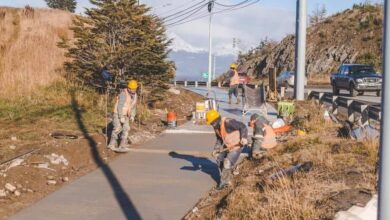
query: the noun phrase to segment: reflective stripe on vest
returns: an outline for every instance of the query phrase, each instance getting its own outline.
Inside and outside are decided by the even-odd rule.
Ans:
[[[240,79],[237,71],[235,70],[234,69],[234,74],[232,78],[230,80],[230,86],[238,85],[240,83]]]
[[[275,133],[271,126],[267,125],[264,125],[265,133],[264,137],[264,141],[262,143],[262,147],[268,149],[269,149],[273,148],[277,146],[276,137]]]
[[[227,119],[223,118],[221,120],[221,130],[219,135],[222,139],[224,143],[225,146],[230,150],[240,146],[240,132],[238,131],[234,131],[230,133],[227,133],[225,126],[225,122],[226,120]]]

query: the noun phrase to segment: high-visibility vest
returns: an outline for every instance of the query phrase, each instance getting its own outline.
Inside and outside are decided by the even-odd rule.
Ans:
[[[270,149],[275,147],[277,146],[276,135],[272,127],[268,125],[264,125],[265,134],[264,137],[262,144],[262,147],[266,149]]]
[[[226,131],[225,124],[226,118],[222,118],[221,120],[221,124],[220,131],[217,131],[218,137],[219,135],[222,139],[224,144],[228,149],[228,150],[232,150],[240,147],[240,133],[238,130],[233,132],[229,133]]]
[[[237,71],[235,69],[234,71],[233,69],[234,73],[233,77],[231,77],[230,82],[230,86],[238,85],[240,83],[240,79]]]
[[[131,96],[128,91],[124,91],[126,96],[126,99],[122,109],[122,114],[126,116],[130,116],[131,114],[132,109],[136,107],[137,97],[136,93],[133,98]],[[118,113],[118,109],[119,97],[118,95],[114,108],[113,112],[116,113]]]

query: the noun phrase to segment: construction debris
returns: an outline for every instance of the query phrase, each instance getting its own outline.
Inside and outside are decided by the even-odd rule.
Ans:
[[[313,165],[313,162],[309,161],[309,162],[300,163],[300,164],[284,169],[269,176],[268,178],[272,180],[277,180],[275,179],[281,178],[285,176],[291,176],[295,173],[299,171],[307,172],[311,170]]]
[[[18,159],[13,160],[6,169],[5,171],[6,171],[14,167],[20,166],[24,161],[24,159],[20,158],[16,158]]]
[[[11,192],[14,192],[16,189],[16,187],[9,183],[6,183],[5,188],[6,189]]]
[[[14,193],[15,196],[20,196],[21,194],[21,192],[17,190],[15,190]]]
[[[0,192],[0,198],[8,196],[7,195],[6,190],[5,189],[1,189]]]
[[[67,177],[63,177],[62,180],[64,182],[68,182],[69,180],[69,178]]]
[[[54,153],[50,154],[52,155],[45,155],[45,158],[49,159],[51,164],[58,165],[62,163],[63,164],[66,166],[70,165],[69,164],[68,160],[62,155],[58,155]]]
[[[16,148],[16,146],[15,145],[11,145],[8,147],[12,150],[15,150]]]
[[[17,141],[17,137],[16,136],[12,136],[11,139],[13,141]]]
[[[48,180],[47,183],[47,185],[56,185],[57,181],[53,180]]]

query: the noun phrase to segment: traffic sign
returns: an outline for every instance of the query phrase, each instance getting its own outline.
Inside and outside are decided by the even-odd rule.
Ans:
[[[202,75],[204,79],[208,79],[209,74],[207,73],[203,73]]]

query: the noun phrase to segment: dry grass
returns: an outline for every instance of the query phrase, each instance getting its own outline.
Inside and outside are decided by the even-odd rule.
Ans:
[[[297,115],[303,119],[302,126],[309,131],[308,135],[301,137],[291,136],[287,142],[283,143],[277,148],[269,153],[263,161],[247,161],[242,164],[240,170],[240,175],[235,178],[233,188],[225,191],[215,193],[204,199],[198,204],[199,212],[188,215],[186,219],[263,219],[278,220],[282,219],[291,220],[333,219],[337,211],[349,209],[351,205],[366,203],[376,191],[377,161],[378,144],[377,140],[358,142],[336,137],[338,127],[323,120],[322,114],[323,110],[318,106],[309,102],[298,103],[297,109],[301,112]],[[313,169],[307,173],[303,172],[294,174],[293,177],[282,177],[273,181],[268,178],[271,174],[293,165],[308,161],[313,162]]]
[[[311,74],[313,75],[309,75],[308,80],[308,85],[330,85],[330,78],[328,74]]]
[[[22,9],[4,8],[0,8],[1,11],[5,12],[5,17],[0,20],[0,29],[2,34],[0,36],[0,89],[0,96],[24,96],[29,94],[38,86],[48,85],[57,80],[61,79],[62,66],[65,59],[63,50],[58,48],[57,45],[61,38],[71,38],[72,34],[69,28],[72,19],[71,14],[63,11],[57,10],[35,9],[34,18],[28,18],[23,14]]]

